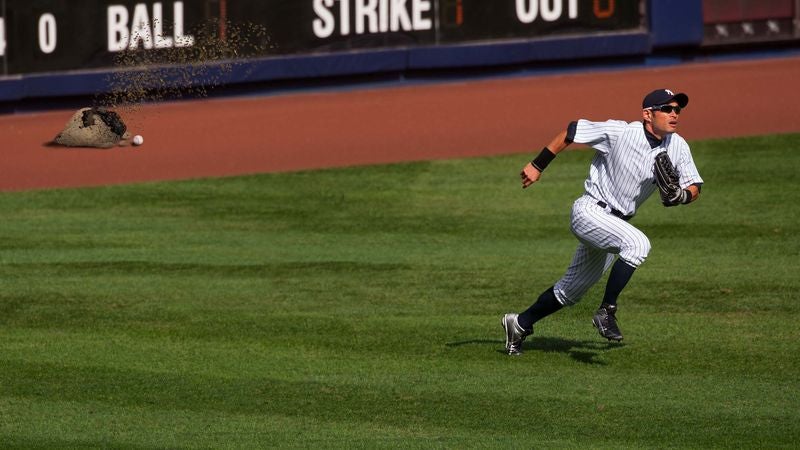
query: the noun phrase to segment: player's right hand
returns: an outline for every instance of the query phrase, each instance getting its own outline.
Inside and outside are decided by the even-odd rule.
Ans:
[[[524,189],[528,187],[535,182],[538,181],[541,174],[541,172],[537,169],[529,162],[523,169],[520,173],[522,184],[522,188]]]

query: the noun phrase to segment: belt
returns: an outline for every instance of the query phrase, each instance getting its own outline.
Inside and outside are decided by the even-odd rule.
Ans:
[[[616,209],[610,208],[610,213],[615,216],[625,221],[629,221],[633,216],[634,215],[626,215],[622,213],[622,212]],[[597,205],[604,209],[608,207],[606,203],[602,201],[597,201]]]

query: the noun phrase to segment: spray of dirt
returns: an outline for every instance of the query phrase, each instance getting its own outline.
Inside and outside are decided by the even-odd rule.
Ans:
[[[195,39],[191,46],[178,41],[174,47],[159,49],[144,49],[139,45],[132,49],[127,48],[115,56],[115,70],[107,78],[108,91],[95,97],[95,106],[119,110],[126,119],[134,121],[133,126],[142,104],[184,98],[204,98],[215,88],[225,84],[236,65],[245,63],[248,58],[269,55],[276,48],[264,26],[248,23],[221,22],[217,19],[212,19],[193,28],[189,34]],[[143,39],[136,39],[132,41],[140,43]]]

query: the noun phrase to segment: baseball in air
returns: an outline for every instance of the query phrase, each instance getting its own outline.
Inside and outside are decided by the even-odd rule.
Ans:
[[[132,140],[132,143],[136,146],[142,145],[144,141],[143,137],[140,135],[135,135]]]

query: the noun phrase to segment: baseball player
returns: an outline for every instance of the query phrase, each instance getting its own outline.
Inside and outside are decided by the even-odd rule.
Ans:
[[[573,142],[587,144],[596,150],[585,183],[585,192],[572,204],[571,229],[579,242],[571,263],[562,278],[542,293],[534,304],[520,314],[506,313],[501,320],[506,336],[506,350],[509,355],[521,354],[523,340],[532,333],[536,322],[566,306],[574,305],[611,267],[603,299],[592,320],[600,335],[609,340],[619,341],[624,338],[616,322],[617,299],[637,268],[644,262],[650,250],[650,242],[645,234],[630,223],[638,208],[657,189],[665,206],[688,204],[698,198],[703,182],[694,163],[688,144],[676,131],[682,109],[688,105],[688,95],[664,89],[658,89],[646,95],[642,104],[642,120],[629,123],[617,120],[594,122],[582,119],[571,123],[560,133],[521,172],[522,187],[526,188],[539,180],[542,173],[557,154]]]

